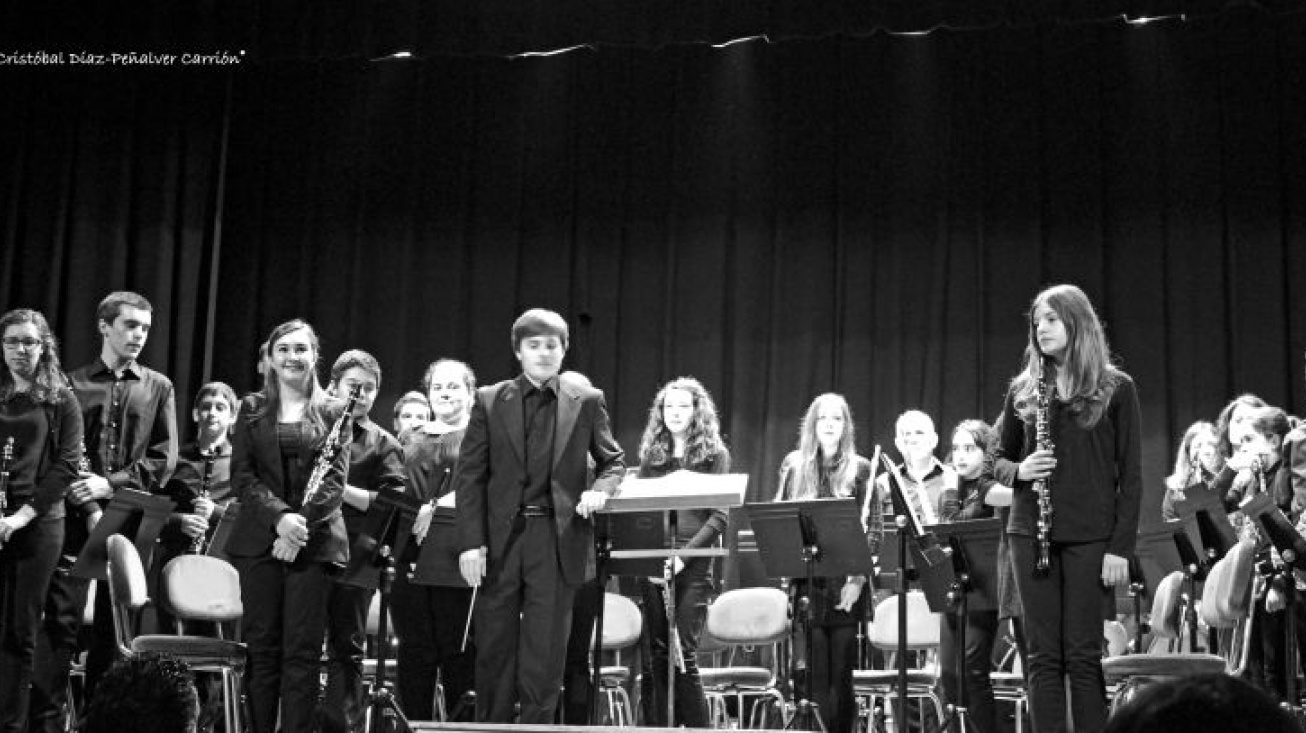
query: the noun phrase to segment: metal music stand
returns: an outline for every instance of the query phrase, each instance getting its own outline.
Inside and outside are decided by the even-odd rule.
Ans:
[[[386,658],[390,596],[395,572],[395,556],[401,554],[411,535],[412,522],[421,506],[421,502],[409,493],[392,490],[378,491],[369,507],[363,525],[350,549],[350,560],[342,576],[335,582],[370,590],[379,590],[378,628],[375,678],[369,694],[367,718],[369,730],[379,733],[389,733],[394,730],[412,732],[411,724],[399,706],[386,679]]]
[[[766,573],[771,577],[806,577],[806,593],[812,593],[815,577],[829,578],[873,574],[873,560],[860,517],[861,508],[853,498],[745,504],[745,508],[755,535]],[[785,728],[826,731],[826,727],[812,698],[811,684],[812,646],[810,597],[804,596],[797,604],[803,626],[809,671],[795,714]]]
[[[956,723],[956,733],[966,733],[969,726],[968,710],[969,700],[966,669],[967,619],[970,610],[992,610],[998,608],[997,575],[997,556],[1003,522],[996,517],[976,520],[938,524],[927,527],[927,531],[933,532],[950,548],[954,579],[946,599],[951,611],[958,616],[958,631],[954,657],[959,703],[951,705],[951,720]],[[941,727],[945,729],[949,727],[946,721]]]
[[[706,474],[680,470],[659,478],[640,478],[629,476],[595,516],[598,565],[596,569],[601,587],[605,587],[608,575],[661,575],[663,564],[672,558],[723,557],[729,552],[722,547],[685,549],[675,547],[678,510],[724,509],[740,505],[747,485],[748,474]],[[650,530],[660,518],[662,525],[662,546],[624,549],[613,546],[621,534],[614,525],[630,519],[611,516],[632,513],[643,514],[632,521]],[[598,690],[600,686],[604,606],[602,601],[596,611],[590,708],[591,722],[598,719]],[[668,647],[667,682],[667,726],[675,728],[675,665],[672,661],[674,651]],[[668,629],[675,623],[675,573],[669,577],[666,590],[669,610]]]
[[[221,517],[212,531],[207,541],[207,548],[204,554],[230,562],[231,558],[225,548],[234,528],[241,509],[241,502],[233,500],[226,504]]]
[[[121,488],[116,491],[84,545],[70,573],[75,577],[107,581],[107,538],[113,534],[119,533],[132,538],[144,565],[148,568],[155,542],[176,505],[168,496],[151,494],[130,488]]]

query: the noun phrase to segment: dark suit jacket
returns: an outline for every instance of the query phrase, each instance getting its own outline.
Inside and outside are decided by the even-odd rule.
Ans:
[[[269,552],[276,537],[276,526],[284,512],[299,512],[308,520],[310,532],[308,544],[300,551],[299,560],[342,563],[348,561],[348,544],[345,525],[340,509],[343,495],[343,477],[349,463],[352,421],[347,419],[344,427],[345,443],[324,481],[322,490],[309,506],[288,503],[274,409],[261,416],[254,416],[264,401],[263,395],[255,393],[244,397],[232,436],[231,482],[233,495],[242,505],[226,547],[228,553],[236,557],[256,557]],[[307,479],[325,436],[313,436],[305,443],[312,448],[299,456],[300,471]],[[333,420],[343,408],[343,403],[332,401]],[[307,422],[300,422],[301,430],[310,430]],[[305,487],[294,487],[296,498]]]
[[[462,551],[487,546],[490,572],[505,550],[527,478],[524,421],[520,389],[515,379],[478,389],[454,478]],[[624,453],[612,435],[602,392],[561,375],[558,380],[553,459],[550,492],[562,572],[568,584],[578,584],[595,577],[592,522],[575,514],[576,502],[587,487],[588,456],[594,458],[594,489],[612,496],[624,475]]]

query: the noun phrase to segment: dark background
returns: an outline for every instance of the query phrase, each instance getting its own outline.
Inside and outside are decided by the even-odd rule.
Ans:
[[[210,377],[253,390],[256,346],[279,321],[302,315],[322,334],[325,368],[343,348],[366,348],[380,359],[386,375],[374,415],[388,426],[390,405],[439,356],[468,360],[485,384],[514,375],[509,326],[523,308],[545,306],[567,315],[573,332],[568,362],[605,390],[620,441],[633,457],[654,391],[676,375],[696,375],[715,396],[738,470],[751,473],[750,496],[769,497],[806,405],[824,390],[848,395],[863,452],[892,447],[893,419],[909,407],[934,415],[943,444],[960,418],[995,416],[1025,341],[1024,311],[1042,285],[1072,281],[1097,304],[1120,364],[1139,382],[1144,417],[1145,521],[1156,521],[1162,479],[1183,429],[1246,390],[1299,414],[1306,408],[1302,353],[1306,345],[1306,14],[1296,2],[668,2],[599,0],[280,3],[44,3],[39,14],[17,2],[0,10],[0,52],[232,53],[241,63],[222,67],[0,65],[0,306],[41,308],[63,340],[69,368],[98,354],[93,308],[110,289],[138,289],[155,303],[155,328],[142,360],[176,380],[183,425],[193,390]],[[550,57],[528,54],[588,44]]]

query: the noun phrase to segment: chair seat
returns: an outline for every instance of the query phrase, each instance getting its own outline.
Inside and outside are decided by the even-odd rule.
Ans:
[[[624,686],[630,680],[630,668],[623,666],[604,666],[600,668],[600,684],[606,687]]]
[[[180,658],[192,667],[215,665],[244,666],[247,656],[245,644],[228,640],[202,636],[142,635],[134,638],[131,643],[133,653],[155,652],[171,654]]]
[[[700,668],[700,678],[705,689],[716,690],[721,690],[729,688],[749,688],[762,689],[767,687],[771,684],[773,676],[771,670],[765,667],[734,666],[728,667]]]
[[[859,693],[863,692],[862,688],[892,686],[897,684],[899,677],[897,670],[853,670],[853,686],[855,691]],[[907,674],[907,685],[932,686],[936,681],[936,676],[932,670],[926,669],[908,669]]]
[[[1107,658],[1102,661],[1103,672],[1108,684],[1116,683],[1126,678],[1138,676],[1149,677],[1184,677],[1202,674],[1215,674],[1225,671],[1226,663],[1222,657],[1211,654],[1171,653],[1173,654],[1141,654],[1123,655]]]

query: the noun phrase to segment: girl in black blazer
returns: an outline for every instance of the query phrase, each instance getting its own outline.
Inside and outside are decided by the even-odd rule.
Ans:
[[[245,397],[233,435],[232,484],[242,508],[227,547],[239,563],[245,612],[244,630],[249,652],[249,699],[254,733],[274,733],[280,704],[281,730],[286,733],[311,732],[319,691],[319,661],[327,619],[327,601],[333,574],[348,558],[347,536],[340,511],[344,471],[348,465],[349,420],[342,427],[342,448],[317,492],[307,495],[308,481],[321,448],[343,407],[326,394],[314,371],[319,357],[319,341],[312,327],[298,319],[279,325],[268,338],[270,360],[263,390]]]

